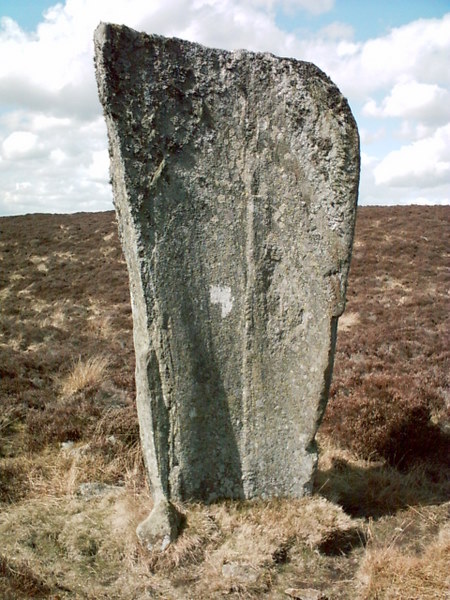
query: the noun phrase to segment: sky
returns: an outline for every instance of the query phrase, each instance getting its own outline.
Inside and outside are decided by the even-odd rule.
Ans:
[[[0,216],[42,212],[55,213],[110,210],[112,205],[106,128],[97,94],[93,62],[93,32],[100,21],[122,23],[140,31],[183,38],[209,46],[231,50],[244,48],[313,62],[329,75],[348,100],[360,130],[362,163],[359,201],[360,205],[450,204],[450,0],[60,0],[0,0]]]

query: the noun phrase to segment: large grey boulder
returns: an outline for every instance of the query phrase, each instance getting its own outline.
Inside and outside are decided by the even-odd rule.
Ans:
[[[314,439],[325,408],[330,382],[338,316],[343,312],[353,234],[359,177],[359,142],[356,124],[347,103],[331,80],[313,64],[244,51],[226,52],[176,39],[138,33],[123,26],[100,24],[95,33],[97,82],[108,128],[114,201],[130,279],[136,358],[137,401],[143,451],[155,503],[167,507],[166,501],[198,499],[209,502],[219,498],[299,497],[310,491],[317,458]]]

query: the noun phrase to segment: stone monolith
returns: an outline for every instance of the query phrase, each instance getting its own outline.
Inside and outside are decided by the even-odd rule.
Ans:
[[[317,458],[315,436],[325,408],[331,376],[338,316],[343,312],[354,226],[359,178],[359,141],[357,128],[346,100],[327,76],[311,63],[244,51],[226,52],[177,39],[139,33],[123,26],[100,24],[95,33],[97,83],[108,129],[114,201],[130,281],[136,360],[137,402],[143,451],[155,505],[154,511],[138,530],[148,545],[166,545],[175,536],[179,521],[171,501],[241,498],[300,497],[310,491]]]

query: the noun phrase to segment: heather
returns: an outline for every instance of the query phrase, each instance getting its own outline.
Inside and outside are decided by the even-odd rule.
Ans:
[[[448,391],[449,353],[448,247],[450,216],[448,207],[367,207],[359,208],[345,314],[340,321],[333,380],[328,407],[319,434],[320,462],[312,498],[250,502],[225,501],[206,506],[199,504],[180,506],[187,518],[181,537],[162,554],[147,553],[136,541],[135,526],[152,508],[141,457],[134,397],[134,360],[128,282],[113,213],[29,216],[0,218],[0,403],[0,595],[4,598],[300,598],[305,588],[314,588],[327,598],[443,598],[448,591],[447,568],[450,547],[449,512],[449,417]]]

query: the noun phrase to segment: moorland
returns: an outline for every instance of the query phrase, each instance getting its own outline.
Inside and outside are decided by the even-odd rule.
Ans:
[[[152,507],[142,461],[134,396],[134,361],[128,281],[113,212],[5,217],[0,220],[0,597],[6,600],[36,598],[69,599],[205,599],[216,598],[441,599],[448,596],[450,551],[449,292],[450,207],[359,207],[345,313],[340,319],[332,388],[326,413],[318,435],[320,458],[313,496],[299,500],[233,501],[181,506],[187,520],[181,536],[163,553],[150,553],[139,545],[134,528]]]

